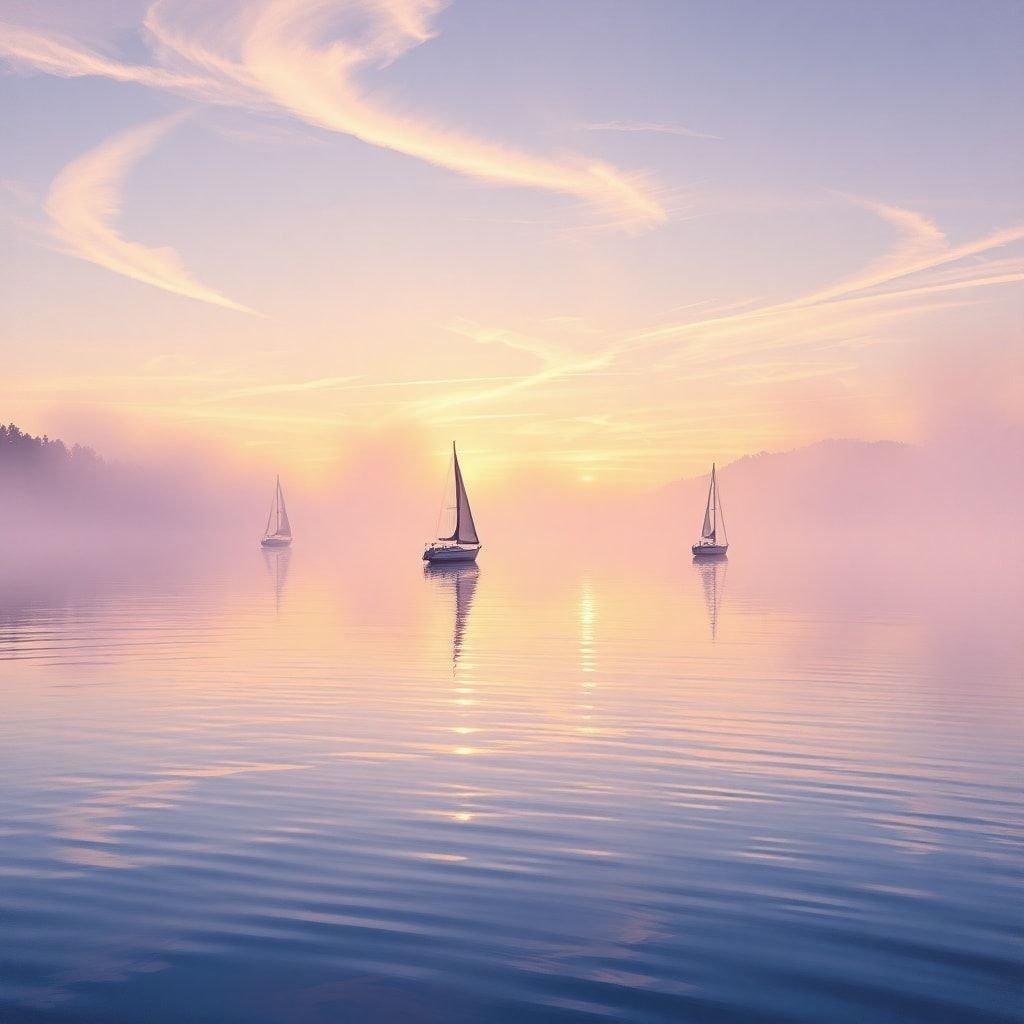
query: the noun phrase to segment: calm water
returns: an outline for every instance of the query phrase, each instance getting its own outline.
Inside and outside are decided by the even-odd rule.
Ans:
[[[484,550],[479,570],[425,574],[418,562],[391,553],[354,565],[300,547],[279,556],[244,550],[68,565],[58,559],[6,568],[0,610],[0,1022],[452,1022],[613,1021],[1004,1022],[1019,1021],[1021,648],[1011,570],[934,562],[923,569],[794,555],[756,563],[737,548],[729,562],[698,568],[680,551],[634,567],[607,561],[522,559]]]

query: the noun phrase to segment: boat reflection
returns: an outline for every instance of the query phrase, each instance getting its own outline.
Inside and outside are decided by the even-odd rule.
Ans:
[[[693,565],[701,581],[708,618],[711,640],[717,639],[718,614],[723,597],[728,565],[728,557],[723,556],[710,556],[694,557]]]
[[[260,547],[262,557],[273,586],[275,613],[280,614],[282,598],[286,587],[292,550],[287,547]]]
[[[437,588],[451,591],[454,595],[455,608],[452,647],[452,661],[453,675],[457,667],[463,645],[466,627],[477,584],[479,567],[474,563],[448,565],[429,563],[424,566],[424,576],[433,581]]]

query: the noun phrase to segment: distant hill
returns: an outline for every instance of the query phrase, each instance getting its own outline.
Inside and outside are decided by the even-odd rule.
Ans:
[[[733,535],[826,534],[841,530],[910,534],[940,528],[978,532],[1017,518],[1022,488],[1019,464],[1007,466],[1005,437],[995,446],[952,444],[919,446],[886,441],[827,440],[787,452],[750,455],[717,469],[726,523]],[[696,533],[706,497],[708,478],[704,476],[675,482],[664,488],[657,497],[661,509],[689,509]]]

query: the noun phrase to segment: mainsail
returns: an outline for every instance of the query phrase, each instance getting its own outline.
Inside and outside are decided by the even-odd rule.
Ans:
[[[269,512],[264,537],[272,537],[291,538],[292,534],[279,477],[276,482],[274,498]]]
[[[706,508],[701,534],[702,538],[714,543],[716,539],[717,501],[715,467],[713,463],[713,465]]]
[[[453,441],[453,458],[455,485],[455,505],[456,519],[454,532],[449,536],[439,539],[458,542],[460,544],[480,544],[456,452],[455,444]]]
[[[292,536],[289,519],[279,478],[278,477],[277,488],[277,498],[278,516],[277,535],[290,538]]]

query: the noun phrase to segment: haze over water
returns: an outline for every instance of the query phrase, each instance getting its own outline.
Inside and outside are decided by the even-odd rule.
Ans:
[[[602,548],[555,557],[486,542],[478,568],[428,574],[412,552],[380,546],[352,560],[307,541],[277,555],[241,543],[211,552],[153,545],[147,554],[95,550],[75,560],[9,557],[0,608],[0,1020],[6,1022],[637,1021],[1014,1022],[1020,1013],[1017,963],[1020,711],[1019,572],[997,556],[871,556],[870,548],[756,551],[735,542],[730,561],[694,566],[681,536],[639,561]]]

